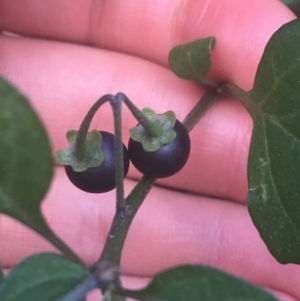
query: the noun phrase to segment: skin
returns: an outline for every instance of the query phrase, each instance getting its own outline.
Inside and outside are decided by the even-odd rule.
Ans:
[[[175,45],[199,38],[215,35],[217,42],[213,55],[213,65],[210,77],[217,81],[231,80],[245,89],[251,89],[256,69],[265,45],[273,33],[283,24],[293,19],[294,15],[277,0],[208,0],[96,1],[68,0],[64,1],[46,0],[41,5],[39,0],[16,1],[0,0],[0,29],[17,33],[24,37],[0,36],[0,74],[12,82],[29,97],[48,130],[54,151],[66,146],[65,132],[69,129],[77,129],[88,108],[103,94],[123,91],[140,108],[150,106],[159,113],[173,109],[181,121],[205,91],[199,85],[179,79],[167,69],[167,53]],[[252,125],[250,117],[237,100],[229,98],[219,101],[203,118],[191,133],[192,149],[188,163],[178,175],[157,182],[162,186],[153,188],[134,221],[124,248],[121,267],[124,284],[128,287],[141,287],[156,273],[168,267],[185,263],[208,264],[244,278],[275,293],[282,300],[300,300],[300,268],[294,264],[281,265],[271,256],[252,223],[245,205],[247,190],[246,168]],[[75,188],[68,180],[61,166],[56,166],[52,185],[43,203],[43,211],[53,230],[71,246],[88,264],[92,264],[99,256],[114,213],[114,191],[101,195],[87,194]],[[8,217],[0,215],[0,261],[7,270],[32,253],[55,250],[45,240]],[[92,128],[113,131],[111,109],[106,105],[98,112]],[[128,140],[128,129],[136,124],[128,109],[123,109],[124,141]],[[130,191],[141,175],[131,166],[125,185],[126,194]],[[92,294],[88,300],[99,300],[98,294]]]

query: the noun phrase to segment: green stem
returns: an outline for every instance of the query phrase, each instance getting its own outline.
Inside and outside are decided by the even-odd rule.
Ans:
[[[122,136],[122,121],[121,117],[122,97],[121,99],[118,93],[110,102],[113,110],[114,121],[115,133],[115,158],[116,180],[116,196],[117,200],[116,205],[117,206],[116,211],[117,213],[125,212],[126,206],[126,202],[124,196],[124,186],[123,182],[124,178],[124,160]]]
[[[152,121],[143,114],[143,112],[138,109],[128,98],[125,94],[121,93],[117,93],[123,96],[123,101],[132,113],[134,116],[143,127],[148,135],[154,137],[160,137],[163,133],[163,129],[156,123]]]
[[[86,115],[83,121],[80,126],[76,139],[75,146],[75,151],[76,155],[79,159],[84,157],[86,136],[91,122],[94,116],[97,111],[104,103],[108,101],[113,97],[115,96],[108,94],[103,96],[98,100],[94,104],[90,109]]]
[[[98,261],[96,262],[108,261],[119,265],[122,251],[125,240],[130,226],[134,217],[143,201],[156,180],[155,178],[149,178],[144,176],[126,199],[126,205],[127,203],[126,211],[118,210],[115,215],[105,245],[104,249]],[[189,132],[205,113],[215,102],[217,98],[223,91],[220,86],[218,89],[211,89],[203,96],[199,102],[191,111],[185,119],[184,124],[187,128]],[[123,93],[117,93],[118,99],[123,98],[123,102],[130,108],[136,109],[130,101]],[[144,118],[145,116],[141,113]]]
[[[94,275],[91,275],[87,280],[82,283],[63,297],[55,301],[76,301],[85,300],[85,297],[90,291],[99,287],[99,284],[97,280]]]
[[[195,106],[188,114],[184,120],[183,123],[189,133],[199,121],[213,104],[215,103],[220,95],[223,91],[221,88],[213,88],[211,89],[210,89],[206,92]]]
[[[115,215],[108,235],[102,253],[100,257],[92,269],[97,269],[97,265],[102,262],[109,262],[118,266],[120,265],[121,255],[126,237],[128,233],[131,224],[137,212],[156,180],[155,178],[151,178],[144,176],[134,188],[126,199],[126,210],[124,211],[119,208],[118,207]],[[215,102],[220,95],[220,94],[224,92],[223,85],[216,88],[210,88],[204,95],[195,107],[190,112],[184,121],[184,124],[190,132],[204,114]],[[146,126],[151,132],[152,123],[143,113],[139,111],[123,93],[118,93],[116,97],[119,101],[115,101],[120,103],[120,99],[125,103],[146,130]],[[152,134],[156,134],[154,130]]]
[[[130,226],[139,208],[148,194],[151,188],[154,184],[156,179],[147,177],[144,176],[138,183],[126,199],[127,204],[126,213],[116,213],[112,223],[110,231],[105,244],[104,249],[98,262],[107,261],[117,264],[119,266],[120,262],[121,254],[126,237]]]
[[[257,110],[254,105],[250,102],[248,96],[248,92],[242,89],[233,83],[229,82],[224,84],[224,89],[231,95],[237,98],[243,105],[251,116],[253,117],[253,113]]]

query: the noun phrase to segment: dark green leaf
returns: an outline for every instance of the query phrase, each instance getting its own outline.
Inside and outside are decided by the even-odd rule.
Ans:
[[[185,44],[174,47],[169,54],[169,63],[170,67],[175,74],[183,79],[192,80],[198,81],[198,82],[212,86],[216,86],[213,82],[206,78],[211,66],[211,52],[215,45],[216,41],[214,37],[210,37],[204,39],[198,40]]]
[[[18,220],[22,223],[39,233],[50,241],[58,248],[74,260],[80,262],[77,256],[55,236],[46,223],[40,210],[40,205],[49,187],[53,173],[53,163],[50,144],[46,132],[39,119],[26,98],[7,82],[0,78],[0,187],[0,213],[8,215]]]
[[[250,101],[247,106],[249,111],[253,118],[254,126],[249,157],[248,174],[249,185],[248,204],[249,211],[254,223],[271,252],[279,262],[284,263],[292,262],[300,263],[300,144],[300,23],[299,19],[286,24],[277,31],[270,40],[267,45],[257,71],[253,90],[249,92],[247,96]]]
[[[86,280],[90,275],[89,271],[80,266],[65,259],[58,255],[49,253],[34,255],[26,259],[14,268],[11,271],[0,285],[0,301],[53,301],[57,300]]]
[[[298,0],[281,0],[281,2],[282,2],[286,5],[299,17],[300,13],[300,1]]]
[[[43,199],[51,181],[53,172],[53,165],[50,145],[46,133],[37,116],[26,99],[4,80],[0,79],[0,128],[1,132],[0,139],[0,212],[7,214],[17,219],[28,226],[32,226],[42,220],[39,208],[41,200]]]
[[[146,288],[138,291],[127,290],[123,292],[125,296],[139,299],[143,301],[215,301],[233,300],[240,301],[275,301],[277,299],[265,291],[245,281],[212,268],[203,266],[189,266],[187,265],[171,269],[158,274]]]
[[[4,274],[2,266],[0,264],[0,285],[1,283],[2,282],[4,278]]]
[[[291,6],[298,3],[300,1],[298,0],[281,0],[281,2],[288,6]]]

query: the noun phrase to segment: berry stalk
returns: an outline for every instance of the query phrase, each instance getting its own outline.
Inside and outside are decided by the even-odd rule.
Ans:
[[[106,102],[112,99],[114,96],[110,94],[107,94],[98,99],[90,109],[86,115],[83,121],[80,126],[77,137],[76,136],[75,149],[75,153],[79,159],[83,157],[84,155],[84,146],[86,139],[86,138],[90,124],[95,114],[102,105]]]
[[[123,98],[124,103],[132,113],[134,116],[143,127],[149,136],[156,137],[160,137],[163,133],[163,129],[156,123],[152,121],[143,114],[129,99],[126,95],[122,93],[117,93],[117,97]]]

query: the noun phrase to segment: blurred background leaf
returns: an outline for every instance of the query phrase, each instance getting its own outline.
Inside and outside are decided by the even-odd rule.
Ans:
[[[300,15],[300,0],[281,0],[281,2],[282,2],[290,8],[297,16],[298,18]]]
[[[238,278],[213,268],[205,266],[189,265],[180,266],[164,271],[155,276],[151,283],[145,288],[137,291],[131,290],[124,290],[123,295],[144,301],[199,301],[221,301],[228,300],[249,301],[253,300],[260,301],[278,301],[274,296],[258,287],[255,286],[250,283]]]
[[[13,268],[7,276],[3,280],[0,285],[0,301],[54,301],[59,299],[86,280],[90,275],[89,271],[81,266],[66,259],[56,254],[48,253],[40,253],[27,258]]]
[[[40,207],[45,195],[48,190],[52,179],[54,166],[51,148],[47,133],[43,125],[35,111],[28,100],[8,82],[0,77],[0,188],[0,213],[8,215],[12,217],[37,232],[53,244],[69,258],[77,262],[81,262],[77,255],[55,235],[49,227],[42,214]]]

